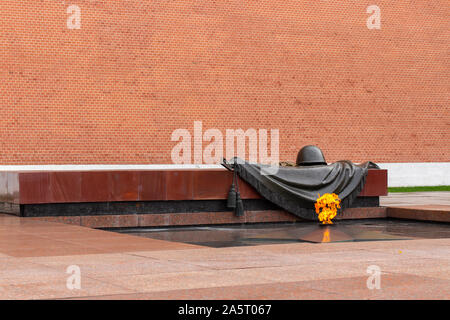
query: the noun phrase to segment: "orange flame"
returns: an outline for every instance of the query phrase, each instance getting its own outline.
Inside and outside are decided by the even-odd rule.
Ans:
[[[326,227],[326,230],[324,230],[322,242],[330,242],[330,233],[328,227]]]
[[[332,194],[327,193],[322,196],[318,195],[319,197],[315,205],[315,210],[318,215],[318,219],[324,224],[333,224],[332,220],[337,214],[337,209],[340,208],[340,200],[337,194],[332,193]]]

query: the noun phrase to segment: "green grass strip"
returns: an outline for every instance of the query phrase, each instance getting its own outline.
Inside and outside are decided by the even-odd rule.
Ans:
[[[418,186],[414,187],[390,187],[388,188],[388,192],[423,192],[442,191],[450,191],[450,186]]]

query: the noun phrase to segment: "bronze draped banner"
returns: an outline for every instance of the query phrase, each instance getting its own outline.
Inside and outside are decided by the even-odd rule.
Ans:
[[[369,168],[380,168],[371,161],[360,164],[355,164],[350,161],[345,160],[326,165],[287,167],[279,167],[274,174],[263,174],[272,172],[274,169],[267,165],[249,163],[235,157],[232,162],[234,169],[241,178],[252,186],[266,199],[298,217],[309,220],[317,220],[317,216],[314,209],[314,204],[319,196],[328,193],[336,193],[341,200],[341,209],[348,208],[364,187]]]

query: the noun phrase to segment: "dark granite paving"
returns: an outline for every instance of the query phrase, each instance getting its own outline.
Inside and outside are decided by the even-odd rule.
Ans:
[[[193,244],[212,247],[222,247],[245,246],[269,244],[305,242],[317,243],[330,242],[371,241],[402,240],[411,239],[427,239],[450,238],[450,225],[445,223],[422,222],[392,219],[369,219],[361,220],[339,221],[330,226],[322,226],[314,222],[244,225],[191,227],[156,229],[123,229],[122,233],[148,238]]]

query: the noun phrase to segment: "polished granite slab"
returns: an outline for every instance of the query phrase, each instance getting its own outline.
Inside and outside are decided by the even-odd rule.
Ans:
[[[92,202],[153,201],[221,200],[226,199],[232,180],[232,173],[224,169],[200,169],[170,170],[165,170],[79,171],[47,171],[25,172],[0,172],[0,202],[20,204],[75,203]],[[365,185],[359,196],[366,197],[382,196],[387,194],[387,170],[381,170],[370,169],[367,178]],[[251,186],[239,178],[238,180],[242,199],[260,199],[261,197]]]
[[[121,230],[120,232],[135,236],[214,247],[226,247],[305,242],[313,243],[336,242],[381,241],[416,239],[427,239],[450,238],[450,225],[443,223],[422,222],[387,219],[373,219],[369,220],[357,220],[339,221],[331,226],[322,226],[315,222],[313,222],[243,225],[190,227],[157,229],[142,228]]]

